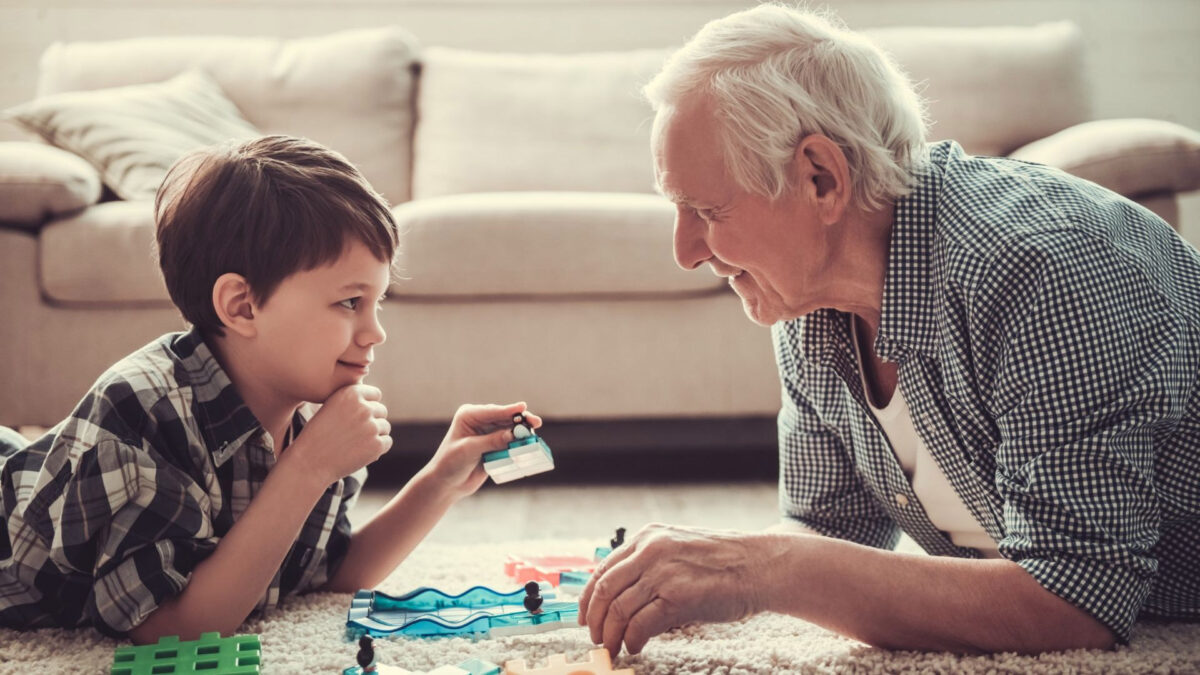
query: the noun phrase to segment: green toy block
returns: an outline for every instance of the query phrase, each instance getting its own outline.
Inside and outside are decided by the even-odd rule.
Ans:
[[[168,675],[202,673],[206,675],[249,675],[261,673],[261,644],[257,635],[239,635],[223,639],[218,632],[203,633],[199,640],[181,642],[177,636],[162,637],[155,645],[121,647],[116,649],[111,675]]]

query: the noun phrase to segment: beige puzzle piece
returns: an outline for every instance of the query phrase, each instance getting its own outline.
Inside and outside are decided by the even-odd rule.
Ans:
[[[541,668],[529,668],[523,659],[510,660],[505,663],[505,675],[634,675],[633,669],[612,670],[610,657],[606,649],[595,649],[588,652],[588,661],[577,663],[567,663],[565,654],[550,655],[546,666]]]

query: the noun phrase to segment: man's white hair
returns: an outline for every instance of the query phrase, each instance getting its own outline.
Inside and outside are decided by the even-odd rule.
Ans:
[[[684,46],[668,59],[663,69],[643,90],[655,110],[678,105],[687,95],[707,96],[712,103],[727,168],[742,188],[776,200],[788,186],[786,175],[797,144],[806,136],[818,132],[838,144],[847,158],[855,201],[868,209],[909,193],[915,168],[926,159],[924,104],[894,60],[864,36],[846,29],[836,18],[778,4],[764,4],[708,23]]]

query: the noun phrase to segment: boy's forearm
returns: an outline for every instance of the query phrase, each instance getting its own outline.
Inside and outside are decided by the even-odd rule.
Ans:
[[[231,634],[244,622],[266,590],[296,538],[305,520],[326,488],[285,454],[271,471],[244,513],[221,540],[212,554],[197,565],[182,593],[163,603],[129,634],[135,643],[149,643],[168,635],[178,635],[183,639],[197,639],[201,633],[211,631]]]
[[[322,590],[335,592],[352,592],[377,585],[408,556],[455,502],[455,498],[423,469],[370,520],[362,527],[355,530],[346,556],[334,575]]]

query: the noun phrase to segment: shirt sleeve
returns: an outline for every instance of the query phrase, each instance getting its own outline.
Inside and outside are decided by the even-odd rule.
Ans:
[[[103,633],[121,637],[145,620],[162,602],[182,591],[193,569],[215,549],[217,541],[213,535],[205,492],[187,475],[152,453],[106,438],[81,455],[68,483],[63,490],[57,541],[51,552],[62,564],[92,575],[91,591],[84,604],[83,615]]]
[[[782,404],[778,419],[779,469],[779,496],[782,515],[823,535],[878,548],[893,549],[899,539],[899,528],[881,507],[862,481],[840,436],[832,426],[823,422],[806,397],[806,387],[821,386],[804,378],[799,360],[794,352],[796,324],[790,322],[774,326],[773,332],[782,385]]]
[[[1158,566],[1152,550],[1159,538],[1161,515],[1154,484],[1155,444],[1177,425],[1195,374],[1184,369],[1185,327],[1150,278],[1133,265],[1124,264],[1123,251],[1064,228],[1033,235],[1000,257],[986,276],[978,316],[988,334],[1002,338],[978,342],[984,382],[989,381],[1000,440],[996,453],[996,486],[1002,498],[1005,535],[998,545],[1002,554],[1022,566],[1043,587],[1091,614],[1124,642],[1149,592]]]
[[[334,514],[328,536],[325,541],[322,563],[312,576],[306,586],[297,590],[304,591],[316,590],[325,585],[336,573],[348,552],[352,536],[352,524],[347,515],[357,501],[367,477],[367,469],[363,467],[331,486],[328,497],[338,501],[336,509],[330,509]],[[319,504],[315,511],[321,510]]]

